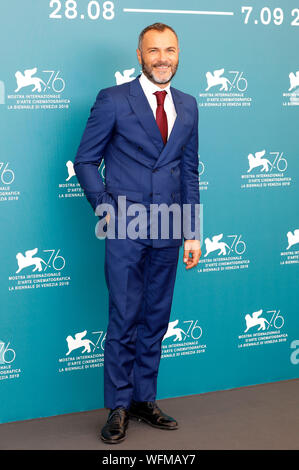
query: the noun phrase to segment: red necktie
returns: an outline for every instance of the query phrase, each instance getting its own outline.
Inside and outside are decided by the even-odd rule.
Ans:
[[[167,141],[168,132],[168,128],[167,117],[166,113],[164,109],[164,102],[167,92],[165,91],[157,91],[154,93],[156,96],[157,101],[156,118],[157,124],[160,130],[164,143],[165,145]]]

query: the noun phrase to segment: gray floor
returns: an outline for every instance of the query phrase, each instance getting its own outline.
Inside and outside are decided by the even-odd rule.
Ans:
[[[108,410],[104,409],[39,419],[9,423],[0,425],[0,449],[49,449],[80,449],[129,450],[142,449],[151,450],[234,449],[299,449],[299,379],[296,379],[229,390],[157,401],[161,409],[178,420],[181,429],[170,431],[156,429],[142,422],[130,421],[125,441],[116,445],[107,445],[98,438],[101,428],[106,421]]]

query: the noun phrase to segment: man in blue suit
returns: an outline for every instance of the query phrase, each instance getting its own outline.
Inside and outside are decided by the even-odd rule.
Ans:
[[[106,225],[107,231],[105,242],[105,276],[109,294],[109,319],[105,343],[104,360],[104,406],[110,409],[107,421],[101,432],[101,439],[107,443],[116,443],[125,440],[129,417],[141,420],[157,428],[171,430],[179,428],[177,421],[163,412],[156,403],[158,369],[161,355],[161,344],[169,323],[180,246],[184,239],[184,260],[187,269],[196,266],[201,255],[198,221],[199,197],[198,154],[198,111],[196,98],[169,86],[178,66],[179,51],[177,33],[169,26],[158,22],[147,27],[140,33],[137,54],[139,62],[142,66],[142,73],[129,82],[103,89],[98,94],[89,116],[74,162],[75,172],[87,198],[95,212]],[[166,237],[161,235],[162,214],[158,214],[157,233],[153,235],[152,208],[161,204],[178,206],[189,205],[190,211],[186,217],[181,217],[179,225],[184,230],[177,236],[174,228],[176,216],[170,210],[168,214],[171,227]],[[132,224],[135,207],[142,208],[146,219],[139,219],[139,237],[124,235],[119,222],[126,213],[125,230]],[[105,162],[105,186],[98,170],[103,157]],[[120,211],[119,196],[125,196],[125,204]],[[97,210],[104,205],[107,209],[105,215]],[[111,227],[116,230],[114,236],[107,236]]]

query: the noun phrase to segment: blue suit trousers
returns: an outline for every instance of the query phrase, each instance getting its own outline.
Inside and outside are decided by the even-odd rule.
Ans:
[[[157,390],[157,377],[161,354],[161,344],[168,327],[176,275],[180,246],[173,246],[161,248],[152,247],[152,240],[114,239],[105,238],[105,276],[109,294],[109,318],[104,350],[104,406],[111,409],[121,406],[128,408],[132,398],[137,401],[155,401]]]

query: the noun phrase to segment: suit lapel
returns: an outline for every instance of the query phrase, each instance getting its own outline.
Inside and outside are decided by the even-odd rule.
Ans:
[[[140,74],[137,78],[130,82],[130,94],[128,95],[128,99],[130,103],[132,108],[145,131],[148,135],[160,153],[164,145],[162,137],[151,108],[145,94],[139,81]]]
[[[184,111],[183,104],[180,97],[175,88],[171,87],[171,92],[177,115],[171,132],[167,142],[164,146],[164,144],[160,131],[151,108],[141,86],[139,80],[140,74],[134,80],[130,82],[130,93],[128,97],[129,102],[139,121],[142,126],[159,152],[159,156],[156,161],[154,167],[160,165],[162,160],[165,162],[173,143],[174,144],[177,138],[181,135],[184,125]]]

